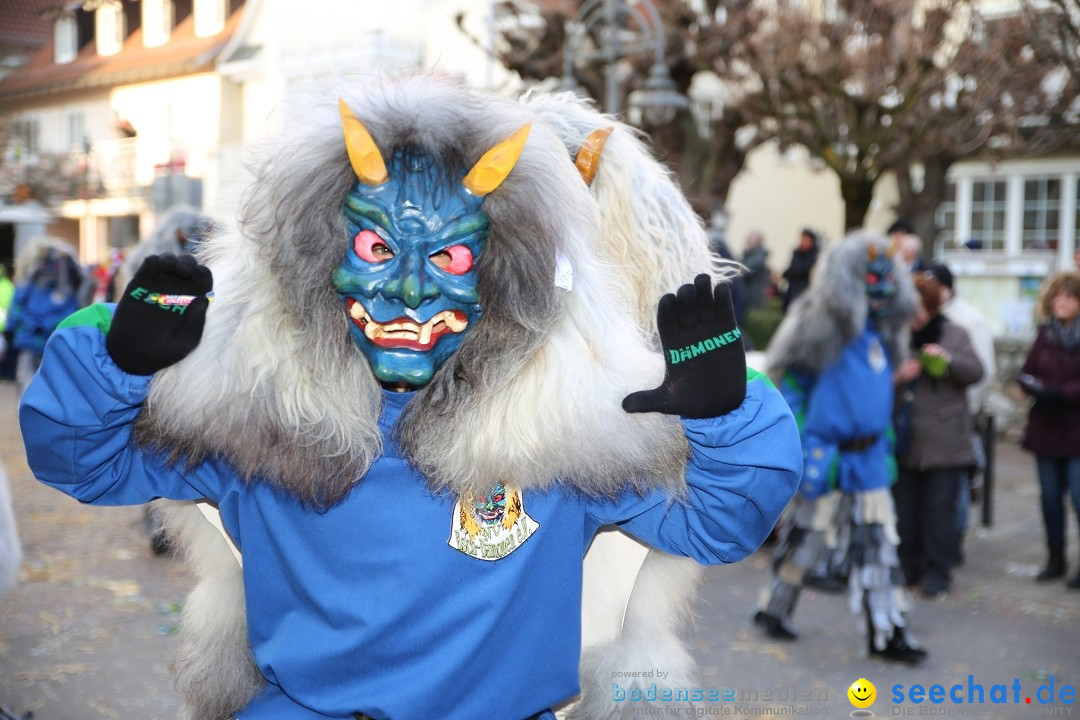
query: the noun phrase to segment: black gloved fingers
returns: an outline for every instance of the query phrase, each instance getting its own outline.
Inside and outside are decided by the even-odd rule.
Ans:
[[[715,318],[715,312],[713,298],[713,293],[712,278],[707,274],[700,274],[695,279],[694,284],[696,291],[696,301],[697,305],[696,310],[697,319],[699,323],[710,325]]]
[[[194,265],[191,276],[195,290],[195,294],[202,296],[210,292],[213,288],[213,279],[211,270],[206,266],[198,264],[196,260],[190,255],[185,255],[184,257],[190,258]]]
[[[149,274],[157,274],[161,268],[161,256],[157,255],[149,255],[136,270],[135,278],[136,277]]]
[[[186,308],[183,314],[185,327],[178,328],[174,335],[178,337],[182,334],[193,342],[183,343],[188,352],[196,347],[201,339],[202,330],[205,326],[206,315],[209,307],[209,299],[203,296],[198,296]],[[194,328],[198,329],[198,333],[191,333]]]
[[[175,271],[176,276],[184,279],[191,278],[196,269],[198,264],[194,257],[185,253],[177,257]]]
[[[178,257],[172,254],[150,255],[137,270],[131,284],[137,287],[142,287],[158,292],[175,294],[204,295],[212,290],[213,284],[212,274],[209,268],[199,264],[193,256],[185,254]]]
[[[695,286],[691,284],[684,284],[676,291],[677,305],[677,313],[678,325],[684,328],[693,326],[697,324],[696,316],[697,314],[697,290]]]
[[[638,391],[625,396],[622,402],[622,406],[625,412],[630,413],[656,412],[661,411],[666,395],[661,387],[653,390]]]
[[[731,293],[730,285],[726,283],[720,283],[716,285],[713,303],[715,316],[719,326],[726,329],[735,327],[736,323],[734,308]]]
[[[669,293],[661,297],[658,303],[657,312],[657,317],[658,325],[667,325],[676,322],[677,308],[677,300],[675,294]]]
[[[177,259],[175,255],[166,253],[159,256],[157,256],[158,262],[158,271],[168,274],[176,274],[176,265]]]

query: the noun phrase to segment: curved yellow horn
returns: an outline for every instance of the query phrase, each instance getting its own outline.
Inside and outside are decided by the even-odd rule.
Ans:
[[[868,258],[870,262],[876,261],[878,256],[878,247],[871,242],[867,247],[868,253]]]
[[[575,158],[575,165],[587,185],[591,185],[598,170],[601,157],[606,141],[613,131],[613,126],[599,128],[591,132],[584,141]]]
[[[899,241],[899,237],[894,237],[892,241],[886,250],[886,255],[890,260],[894,257],[899,250],[900,246]]]
[[[371,135],[363,124],[350,109],[343,99],[339,99],[339,107],[348,154],[353,169],[360,182],[372,186],[379,185],[387,181],[388,175],[383,158]]]
[[[531,129],[531,123],[523,126],[486,152],[477,162],[461,182],[474,195],[482,197],[496,189],[506,178],[516,164]]]

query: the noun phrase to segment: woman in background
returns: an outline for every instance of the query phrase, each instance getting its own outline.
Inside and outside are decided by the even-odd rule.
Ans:
[[[1040,319],[1044,320],[1018,378],[1020,386],[1034,398],[1022,446],[1035,454],[1041,491],[1041,504],[1049,554],[1046,568],[1036,577],[1039,582],[1063,577],[1066,571],[1065,552],[1066,520],[1063,496],[1068,489],[1075,510],[1080,518],[1080,320],[1080,271],[1057,274],[1044,287],[1038,307]],[[1067,583],[1071,589],[1080,588],[1080,572]]]

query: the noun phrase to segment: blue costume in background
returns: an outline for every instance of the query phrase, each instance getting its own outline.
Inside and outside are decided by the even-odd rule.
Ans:
[[[812,572],[847,576],[851,609],[865,614],[871,655],[913,664],[927,655],[908,641],[903,614],[909,605],[898,563],[896,517],[890,489],[897,475],[893,449],[893,372],[897,343],[887,341],[880,327],[901,328],[907,318],[902,303],[893,303],[899,284],[894,277],[890,253],[880,248],[876,239],[854,236],[828,254],[822,278],[811,284],[808,297],[797,305],[772,359],[775,370],[782,371],[781,390],[796,419],[802,440],[804,478],[789,510],[789,523],[775,553],[772,580],[763,591],[754,620],[772,638],[792,640],[798,637],[789,624],[802,589]],[[810,354],[800,355],[801,332],[851,340],[820,344]],[[862,297],[850,297],[855,288],[863,291]],[[830,304],[835,314],[821,311]],[[903,287],[911,294],[910,280]],[[821,325],[806,329],[812,321]]]
[[[798,450],[791,446],[792,419],[779,394],[763,376],[752,373],[743,405],[719,419],[682,420],[691,449],[686,472],[689,495],[684,505],[657,491],[641,496],[628,491],[616,500],[597,500],[557,488],[517,495],[529,524],[505,542],[514,547],[496,562],[484,562],[450,543],[458,532],[454,497],[433,493],[402,457],[390,431],[412,393],[385,392],[380,425],[385,451],[346,498],[323,513],[305,508],[299,500],[265,483],[245,483],[225,461],[213,458],[193,467],[172,464],[131,444],[131,433],[152,376],[133,376],[119,370],[105,350],[104,339],[112,315],[97,305],[67,320],[50,342],[40,372],[25,395],[20,416],[30,464],[37,478],[84,502],[107,505],[143,503],[153,498],[210,499],[219,506],[226,529],[243,552],[251,648],[267,685],[239,718],[292,720],[353,717],[354,713],[405,720],[531,717],[578,691],[582,557],[598,527],[612,523],[660,549],[711,564],[735,562],[753,551],[768,533],[798,482]],[[507,665],[530,682],[498,682]],[[508,502],[495,515],[510,514]]]
[[[40,247],[26,278],[18,284],[7,317],[6,331],[11,334],[13,347],[9,352],[18,352],[17,380],[24,389],[37,368],[46,342],[59,323],[80,308],[80,290],[83,280],[82,270],[70,254],[45,243],[58,241],[39,238]]]

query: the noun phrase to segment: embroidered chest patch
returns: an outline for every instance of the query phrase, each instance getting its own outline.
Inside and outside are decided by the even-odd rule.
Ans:
[[[881,373],[887,368],[887,359],[882,346],[876,337],[870,343],[868,358],[870,366],[876,373]]]
[[[448,544],[461,552],[481,560],[493,561],[506,557],[522,545],[539,528],[539,524],[525,513],[521,490],[505,487],[500,482],[488,495],[459,500],[454,506],[451,531]]]

